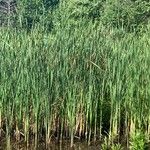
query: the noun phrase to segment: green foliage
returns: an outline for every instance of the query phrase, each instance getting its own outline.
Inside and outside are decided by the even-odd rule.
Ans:
[[[111,150],[123,150],[123,149],[121,145],[122,144],[114,144],[111,146]]]
[[[16,28],[1,28],[0,37],[0,62],[1,66],[0,71],[1,82],[0,87],[0,128],[9,139],[12,134],[18,140],[22,134],[25,141],[29,142],[30,137],[34,137],[36,142],[41,135],[47,144],[50,142],[52,136],[56,135],[61,139],[64,137],[71,139],[71,146],[75,136],[86,139],[90,143],[91,139],[102,139],[104,132],[109,135],[102,146],[103,149],[108,149],[115,138],[119,138],[121,131],[125,135],[129,135],[137,129],[135,128],[141,128],[146,132],[150,132],[150,104],[149,100],[150,94],[150,57],[150,25],[145,26],[145,32],[139,36],[128,32],[132,29],[136,30],[146,23],[142,18],[149,10],[148,2],[144,1],[134,1],[128,0],[123,2],[116,0],[113,4],[110,0],[104,1],[61,1],[58,7],[53,8],[51,3],[46,4],[46,1],[31,1],[29,2],[21,0],[17,5],[16,19],[18,24],[26,29],[30,29],[31,33],[24,30],[16,30]],[[136,134],[131,136],[131,148],[140,150],[144,147],[145,141],[143,134],[137,132]],[[121,149],[121,145],[113,145],[112,149]],[[47,32],[49,24],[51,32]],[[146,16],[148,20],[148,13]]]
[[[40,17],[44,12],[45,11],[43,5],[43,3],[35,1],[31,1],[30,3],[28,2],[24,3],[23,2],[24,8],[25,6],[24,11],[22,15],[24,16],[22,16],[24,20],[23,23],[24,24],[26,24],[28,28],[30,28],[35,25],[35,23],[39,22],[40,21]]]
[[[69,8],[68,10],[71,18],[72,16],[75,19],[93,19],[91,20],[98,19],[100,17],[102,10],[102,3],[103,5],[102,1],[84,0],[85,1],[78,0],[75,0],[67,2],[69,3]]]
[[[150,17],[150,3],[142,0],[138,0],[134,1],[130,0],[124,0],[126,1],[118,0],[113,1],[111,0],[105,0],[107,1],[102,0],[98,1],[99,0],[83,0],[85,1],[78,0],[74,0],[72,1],[68,1],[66,7],[64,8],[68,7],[67,9],[68,15],[69,13],[69,18],[74,19],[74,21],[79,21],[80,19],[88,21],[92,20],[94,22],[98,20],[98,21],[103,23],[103,25],[110,27],[119,28],[123,28],[127,31],[132,31],[137,30],[137,31],[147,24]]]
[[[1,66],[0,73],[1,78],[0,91],[0,128],[4,129],[4,133],[8,138],[11,134],[17,139],[24,134],[24,141],[29,141],[30,137],[34,137],[36,142],[41,135],[48,143],[55,134],[56,136],[70,138],[73,145],[74,136],[76,136],[87,139],[89,143],[91,139],[100,137],[102,140],[103,129],[108,127],[107,131],[109,136],[106,147],[110,146],[110,140],[112,142],[120,133],[121,127],[127,136],[134,131],[134,125],[136,122],[136,127],[145,127],[150,124],[150,105],[149,101],[150,91],[148,90],[150,86],[150,40],[150,29],[140,37],[133,34],[125,34],[121,38],[116,36],[116,31],[112,29],[107,30],[104,26],[100,25],[95,27],[92,23],[87,25],[87,29],[82,26],[77,26],[73,31],[70,25],[62,22],[60,27],[58,25],[55,33],[47,33],[47,31],[41,31],[40,26],[32,29],[29,34],[25,31],[11,30],[11,28],[2,28],[0,34],[0,62]],[[133,140],[140,149],[143,145],[144,141],[137,136]],[[121,119],[124,126],[122,127],[120,123]],[[145,132],[149,131],[148,127]]]
[[[148,19],[150,18],[150,3],[145,1],[139,0],[134,1],[130,0],[120,1],[122,0],[117,0],[113,1],[109,0],[105,3],[104,8],[104,14],[103,12],[102,19],[103,23],[109,26],[111,26],[119,28],[124,28],[128,31],[132,31],[141,28],[141,26],[142,26],[148,23]]]
[[[33,27],[37,25],[35,24],[39,24],[44,27],[45,30],[51,30],[53,26],[52,19],[52,12],[53,8],[57,5],[59,1],[57,0],[49,0],[51,1],[43,0],[34,0],[30,1],[22,0],[17,3],[17,10],[16,19],[20,24],[23,27],[27,29],[31,29]]]
[[[145,148],[146,141],[146,137],[142,132],[138,131],[137,131],[131,135],[130,145],[130,149],[133,150],[144,150]]]
[[[105,137],[103,142],[101,146],[101,149],[104,150],[109,150],[110,149],[110,145],[108,143],[108,139],[109,138]]]
[[[16,24],[15,26],[19,26],[19,25],[27,29],[30,29],[38,24],[41,24],[46,31],[47,28],[51,31],[54,25],[53,22],[54,20],[55,24],[59,24],[60,18],[63,23],[66,20],[70,22],[74,27],[75,24],[75,26],[80,22],[86,22],[82,25],[88,24],[86,23],[91,22],[105,25],[105,27],[111,27],[120,29],[121,28],[125,30],[126,32],[130,32],[135,30],[139,32],[145,28],[150,18],[150,5],[149,1],[145,0],[113,0],[115,1],[109,0],[68,0],[70,1],[65,0],[61,1],[57,0],[35,0],[29,1],[25,0],[21,0],[16,2],[17,10],[15,15],[13,14],[11,13],[7,16],[13,16],[12,19],[15,16],[15,20]],[[9,23],[9,19],[7,22]]]

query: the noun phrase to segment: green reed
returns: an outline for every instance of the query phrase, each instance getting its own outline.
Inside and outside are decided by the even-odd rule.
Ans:
[[[127,140],[130,134],[134,133],[137,129],[141,129],[148,134],[150,133],[150,113],[149,109],[150,105],[149,99],[150,93],[150,49],[149,33],[140,37],[130,34],[125,34],[121,37],[115,34],[117,32],[112,29],[107,30],[102,25],[94,26],[90,22],[86,29],[82,26],[71,28],[69,24],[64,25],[64,27],[58,27],[56,33],[44,33],[37,28],[28,33],[24,31],[14,31],[7,29],[1,29],[0,52],[0,80],[0,135],[6,136],[10,140],[11,136],[15,137],[18,141],[22,139],[28,144],[30,139],[33,138],[36,144],[42,138],[47,143],[54,139],[61,141],[66,138],[70,138],[72,147],[75,138],[85,138],[90,145],[92,139],[95,141],[102,138],[104,134],[109,135],[109,140],[112,144],[115,138],[119,141],[123,134]]]

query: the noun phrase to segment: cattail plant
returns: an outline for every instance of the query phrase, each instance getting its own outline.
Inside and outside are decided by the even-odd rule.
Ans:
[[[79,23],[73,28],[67,20],[58,27],[55,33],[47,33],[40,30],[40,26],[31,30],[31,32],[12,30],[2,28],[0,35],[1,38],[0,43],[0,135],[7,137],[7,144],[13,138],[17,140],[23,139],[28,145],[31,138],[36,146],[41,137],[48,144],[53,140],[61,141],[64,139],[70,139],[71,146],[73,146],[75,138],[80,139],[85,139],[89,144],[93,141],[102,140],[106,134],[109,145],[115,141],[119,142],[123,137],[129,141],[130,136],[138,130],[136,129],[142,129],[146,134],[150,132],[150,113],[149,109],[150,105],[149,99],[150,93],[150,55],[149,30],[143,35],[138,37],[133,34],[125,34],[118,38],[115,33],[115,29],[106,29],[102,24],[95,26],[91,21],[86,25],[87,29]]]

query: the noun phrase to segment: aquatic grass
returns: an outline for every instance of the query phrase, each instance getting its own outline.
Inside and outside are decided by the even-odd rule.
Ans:
[[[11,137],[15,137],[17,141],[23,139],[28,144],[32,138],[35,142],[35,146],[42,139],[48,144],[54,139],[60,141],[69,138],[72,147],[75,138],[81,139],[83,138],[87,140],[88,144],[99,139],[103,140],[103,136],[107,133],[109,136],[109,144],[112,144],[115,140],[120,141],[123,135],[129,141],[130,135],[134,133],[137,129],[142,128],[146,133],[150,133],[150,115],[149,108],[150,104],[149,99],[150,93],[149,89],[150,85],[150,54],[149,33],[139,37],[132,34],[124,34],[121,38],[116,36],[113,29],[107,30],[102,25],[96,26],[89,23],[86,29],[82,26],[71,28],[69,23],[59,27],[55,33],[45,33],[38,28],[32,29],[30,33],[23,31],[12,31],[8,29],[1,29],[0,36],[1,36],[0,45],[0,100],[0,134],[5,133],[9,143]]]

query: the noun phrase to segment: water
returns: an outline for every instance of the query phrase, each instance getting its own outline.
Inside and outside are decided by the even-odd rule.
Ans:
[[[44,143],[39,143],[38,146],[33,145],[35,144],[29,144],[31,145],[27,147],[25,143],[19,142],[18,143],[14,142],[11,141],[9,145],[4,142],[5,141],[0,141],[0,150],[10,150],[8,149],[13,150],[100,150],[100,143],[98,143],[98,142],[94,144],[94,143],[89,146],[88,146],[87,142],[75,142],[73,147],[71,149],[70,144],[70,142],[68,141],[64,141],[61,143],[53,142],[46,147]]]

